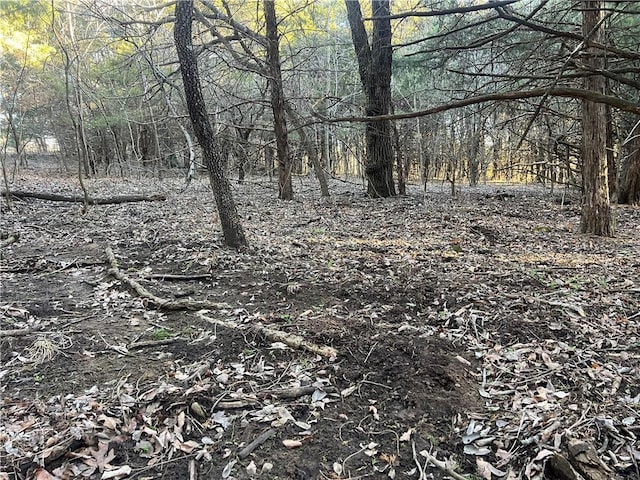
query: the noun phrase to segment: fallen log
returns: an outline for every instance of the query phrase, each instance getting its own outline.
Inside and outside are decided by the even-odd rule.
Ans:
[[[148,201],[162,201],[166,200],[166,195],[120,195],[122,196],[99,197],[89,197],[87,200],[88,204],[94,205],[117,204],[137,202]],[[21,199],[27,198],[31,198],[43,200],[61,202],[84,203],[84,197],[81,195],[64,195],[48,193],[44,193],[21,191],[10,191],[9,194],[13,197]],[[8,192],[2,192],[2,195],[6,196]]]

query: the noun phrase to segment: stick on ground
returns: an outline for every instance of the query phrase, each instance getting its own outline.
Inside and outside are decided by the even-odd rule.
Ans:
[[[296,349],[303,349],[315,354],[330,358],[335,358],[338,354],[337,350],[332,347],[318,345],[298,335],[273,329],[260,324],[256,324],[249,327],[255,332],[263,336],[268,340],[272,342],[281,342],[290,347]],[[197,315],[208,322],[223,327],[235,329],[242,329],[243,327],[233,322],[226,320],[217,319],[207,316],[198,311]]]
[[[114,254],[110,247],[106,247],[105,251],[110,267],[108,271],[110,274],[133,290],[141,297],[148,300],[151,304],[157,308],[167,310],[190,310],[217,309],[230,308],[228,304],[220,302],[196,301],[188,299],[174,300],[164,299],[155,295],[136,281],[130,278],[120,270]]]

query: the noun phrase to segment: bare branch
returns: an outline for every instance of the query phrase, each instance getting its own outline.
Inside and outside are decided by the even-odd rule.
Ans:
[[[586,99],[598,103],[606,104],[623,111],[640,115],[640,104],[632,102],[613,96],[601,94],[597,92],[567,87],[557,87],[555,88],[543,88],[526,91],[515,91],[481,95],[461,100],[419,111],[400,114],[396,114],[373,116],[327,117],[313,110],[313,114],[325,122],[330,123],[353,122],[363,123],[416,118],[476,104],[497,101],[505,101],[541,97],[546,95],[578,99]]]
[[[427,17],[440,16],[458,13],[465,13],[490,9],[505,6],[515,3],[521,0],[504,0],[500,1],[490,1],[486,3],[478,5],[473,5],[466,7],[462,7],[439,10],[408,12],[404,12],[386,16],[382,16],[363,18],[363,21],[370,21],[376,19],[399,19],[411,17]]]
[[[500,16],[505,19],[527,27],[533,30],[539,31],[553,36],[560,37],[569,38],[580,42],[585,40],[582,35],[557,30],[535,23],[523,18],[519,17],[505,9],[501,8],[496,8],[496,10]],[[590,47],[594,47],[601,50],[605,50],[609,53],[613,53],[623,58],[636,59],[640,59],[640,53],[638,53],[614,47],[610,45],[605,45],[601,43],[588,40],[584,43]]]

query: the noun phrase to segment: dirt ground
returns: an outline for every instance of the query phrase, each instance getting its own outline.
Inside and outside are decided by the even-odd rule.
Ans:
[[[219,225],[211,191],[203,179],[182,192],[180,179],[109,179],[87,180],[91,196],[165,194],[167,200],[92,206],[82,215],[81,204],[24,199],[3,210],[0,228],[3,238],[18,232],[20,240],[2,249],[0,316],[1,371],[0,479],[102,478],[169,479],[320,479],[393,478],[442,479],[458,474],[473,478],[565,479],[556,465],[568,460],[579,471],[582,454],[590,449],[592,470],[603,478],[638,479],[640,420],[640,209],[616,206],[617,236],[612,239],[578,235],[579,203],[575,192],[531,186],[484,185],[464,188],[452,199],[447,185],[411,186],[408,196],[381,200],[367,199],[360,184],[333,179],[331,199],[321,199],[311,179],[297,179],[295,201],[278,202],[274,184],[260,177],[233,187],[251,246],[239,252],[221,247]],[[78,195],[77,179],[25,170],[12,189]],[[153,296],[145,298],[122,278],[131,279]],[[114,253],[118,270],[107,259],[108,248]]]

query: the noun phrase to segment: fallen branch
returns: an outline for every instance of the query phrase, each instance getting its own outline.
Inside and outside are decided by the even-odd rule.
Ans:
[[[119,269],[114,253],[110,247],[106,247],[105,252],[110,265],[108,273],[127,285],[141,297],[146,299],[157,308],[168,310],[203,310],[213,308],[229,308],[229,304],[187,300],[169,300],[161,298],[150,292],[136,281],[130,278]],[[338,355],[334,348],[327,346],[321,346],[309,341],[298,335],[285,332],[258,324],[251,326],[252,330],[273,342],[281,342],[290,347],[305,350],[325,357],[334,358]],[[199,312],[198,316],[204,320],[223,327],[237,330],[243,328],[234,322],[208,317]]]
[[[9,337],[18,337],[25,336],[33,332],[32,331],[32,330],[28,328],[24,329],[4,330],[0,330],[0,338]]]
[[[291,399],[313,394],[318,389],[311,385],[308,386],[291,388],[287,389],[269,390],[260,392],[256,394],[257,397],[263,399],[267,398],[276,399]],[[324,391],[328,391],[330,389],[323,388]]]
[[[110,247],[106,247],[105,252],[110,266],[108,273],[128,286],[133,290],[141,297],[147,300],[157,308],[167,310],[189,310],[216,309],[229,308],[229,304],[218,302],[195,301],[187,299],[177,300],[170,300],[159,297],[149,291],[138,282],[130,278],[120,270],[113,252]]]
[[[143,341],[131,343],[127,347],[128,350],[139,349],[158,346],[171,344],[176,342],[179,338],[168,338],[170,339],[157,340]]]
[[[309,341],[298,335],[281,331],[267,327],[261,324],[257,324],[250,326],[252,331],[262,335],[268,340],[272,342],[281,342],[292,348],[305,350],[315,354],[330,358],[334,358],[339,354],[333,347],[327,346],[321,346]],[[244,327],[228,320],[215,319],[207,316],[198,311],[197,316],[210,323],[227,328],[239,330],[244,328]]]
[[[250,443],[246,446],[238,453],[238,457],[241,459],[248,457],[256,448],[264,443],[276,434],[276,429],[271,428],[261,434],[257,437]]]
[[[137,202],[148,201],[162,201],[166,200],[166,195],[124,195],[118,196],[92,198],[88,197],[88,203],[94,205],[117,204]],[[42,200],[62,202],[84,203],[84,197],[81,195],[64,195],[47,193],[43,193],[20,191],[10,191],[8,194],[13,197],[22,199],[27,198],[33,198]],[[7,192],[1,194],[6,196]]]
[[[213,276],[210,274],[164,274],[161,273],[157,274],[150,274],[143,277],[146,279],[153,279],[169,281],[179,281],[202,280],[210,280]]]
[[[442,471],[447,475],[451,477],[456,480],[469,480],[464,475],[459,474],[448,467],[445,462],[439,460],[424,449],[419,454],[426,458],[428,464],[430,463]],[[417,455],[415,446],[415,442],[412,441],[412,448],[414,461],[418,467],[420,474],[420,479],[426,479],[426,473],[422,467]]]
[[[505,297],[510,298],[521,301],[524,301],[528,303],[532,303],[536,302],[552,306],[555,306],[570,310],[576,313],[581,317],[586,317],[586,314],[584,310],[581,306],[567,303],[548,300],[536,296],[516,294],[504,294]]]
[[[255,394],[245,395],[241,398],[235,398],[231,400],[224,400],[225,397],[216,402],[212,409],[215,410],[233,410],[253,408],[261,404],[261,400],[270,399],[289,399],[298,398],[307,395],[312,395],[318,388],[311,386],[300,387],[288,389],[266,390]],[[328,393],[334,392],[336,388],[329,386],[325,386],[321,390]]]
[[[19,233],[11,233],[4,239],[0,242],[0,249],[8,246],[18,241],[19,239]]]

